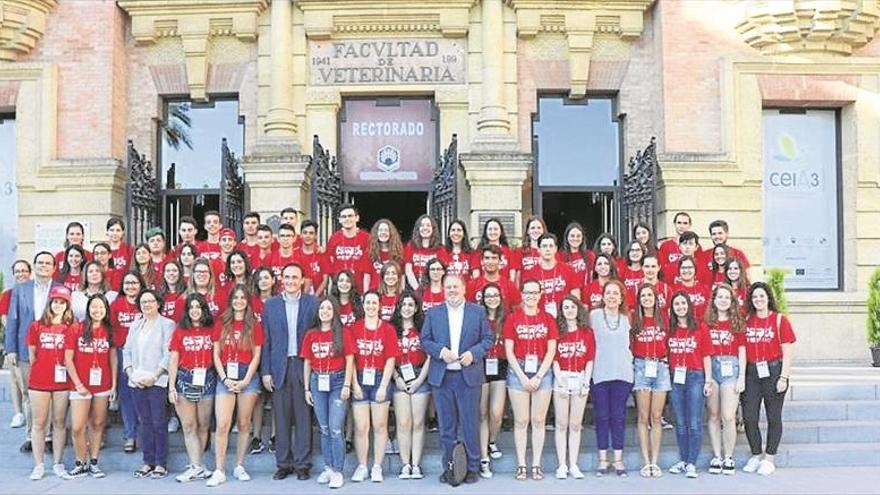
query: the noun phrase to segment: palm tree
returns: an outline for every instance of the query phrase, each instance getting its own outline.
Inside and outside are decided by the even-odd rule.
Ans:
[[[191,108],[190,102],[168,103],[167,121],[160,119],[158,124],[166,143],[177,151],[180,147],[181,143],[185,145],[191,150],[193,149],[192,140],[188,130],[191,128],[191,118],[188,113]]]

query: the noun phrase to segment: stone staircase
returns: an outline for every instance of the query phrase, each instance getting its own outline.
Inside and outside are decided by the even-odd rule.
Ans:
[[[776,463],[781,467],[850,466],[880,466],[880,369],[865,367],[802,367],[793,369],[791,389],[784,410],[784,432]],[[18,448],[24,437],[24,429],[9,429],[8,422],[12,413],[8,382],[9,372],[0,372],[0,450],[3,460],[1,469],[20,471],[23,476],[32,468],[32,456],[19,453]],[[140,466],[141,453],[125,454],[121,448],[121,428],[115,424],[108,431],[107,444],[102,454],[102,468],[109,472],[129,472]],[[512,433],[504,431],[497,443],[505,455],[493,462],[493,471],[511,474],[515,468]],[[630,469],[639,467],[641,463],[634,423],[634,411],[630,410],[626,436],[625,460]],[[580,467],[585,470],[593,469],[597,460],[594,430],[588,427],[584,430]],[[182,471],[186,462],[182,433],[170,434],[170,471]],[[429,473],[439,473],[440,459],[436,433],[429,433],[422,467]],[[249,472],[267,476],[275,470],[274,456],[265,453],[248,457],[246,464]],[[661,465],[665,467],[678,460],[674,432],[669,430],[664,433]],[[548,472],[555,468],[554,432],[547,431],[544,453],[544,468]],[[741,467],[749,453],[744,435],[739,434],[736,458]],[[386,475],[401,469],[398,455],[388,455],[385,462]],[[699,463],[704,469],[711,455],[706,437]],[[322,466],[317,435],[315,441],[315,466]],[[64,459],[69,468],[73,461],[72,447],[67,447]],[[354,470],[354,456],[349,454],[346,464],[346,472]],[[213,452],[207,452],[204,459],[208,466],[213,466]],[[230,457],[234,449],[236,433],[230,437]]]

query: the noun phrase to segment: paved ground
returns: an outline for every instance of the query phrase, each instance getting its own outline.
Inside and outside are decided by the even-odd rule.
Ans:
[[[442,485],[434,478],[427,478],[421,481],[403,481],[388,478],[384,483],[350,483],[333,493],[366,494],[411,494],[417,490],[426,493],[453,493],[458,495],[490,493],[499,494],[609,494],[642,493],[671,494],[738,493],[747,494],[770,493],[774,495],[843,493],[850,494],[876,494],[880,485],[880,471],[876,468],[823,468],[819,469],[781,469],[770,477],[738,473],[733,477],[711,476],[703,473],[698,480],[689,480],[679,476],[667,475],[658,480],[645,480],[636,475],[624,480],[607,478],[597,479],[591,476],[582,481],[547,479],[541,482],[530,481],[518,482],[508,475],[457,488]],[[27,472],[0,469],[0,494],[61,494],[65,495],[105,493],[150,494],[174,493],[179,494],[213,493],[254,495],[276,493],[304,495],[331,492],[327,488],[316,484],[314,479],[302,482],[294,480],[273,481],[266,474],[246,484],[233,480],[215,489],[210,489],[199,483],[181,485],[169,478],[159,481],[134,479],[127,473],[112,473],[103,480],[84,479],[63,481],[50,475],[38,482],[29,481]]]

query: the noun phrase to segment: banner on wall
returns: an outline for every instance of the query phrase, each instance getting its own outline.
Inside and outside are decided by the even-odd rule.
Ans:
[[[764,231],[763,242],[765,267],[789,269],[785,282],[788,289],[838,289],[840,285],[839,229],[837,132],[836,113],[830,110],[819,110],[788,114],[775,110],[765,110],[763,114],[764,198]]]
[[[437,129],[431,99],[400,99],[398,104],[381,104],[376,100],[347,100],[344,104],[344,112],[340,128],[340,145],[339,162],[342,166],[344,183],[348,186],[426,185],[432,182],[437,153]]]

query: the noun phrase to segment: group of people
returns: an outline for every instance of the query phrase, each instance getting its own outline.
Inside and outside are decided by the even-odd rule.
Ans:
[[[381,482],[392,407],[401,462],[400,479],[422,479],[427,419],[433,410],[439,424],[443,461],[441,481],[453,484],[493,477],[492,460],[515,454],[517,480],[544,479],[543,450],[548,409],[553,402],[557,478],[584,478],[578,463],[586,405],[591,400],[599,455],[595,476],[628,476],[623,453],[627,399],[635,395],[644,478],[660,477],[661,418],[669,394],[680,459],[666,470],[695,479],[705,413],[713,453],[709,473],[735,473],[736,414],[740,403],[751,456],[742,471],[771,475],[782,432],[782,408],[789,381],[795,335],[787,318],[777,312],[771,290],[764,282],[748,283],[748,257],[728,243],[728,223],[718,219],[708,226],[712,245],[703,248],[686,212],[675,214],[675,236],[658,245],[648,224],[635,225],[632,241],[620,249],[614,235],[601,233],[589,248],[585,228],[574,221],[558,239],[538,216],[525,221],[521,247],[510,246],[501,221],[488,219],[473,246],[464,221],[452,221],[443,237],[433,217],[421,215],[405,245],[395,224],[384,218],[368,232],[360,229],[358,209],[347,203],[339,209],[339,229],[320,247],[317,224],[285,208],[277,234],[253,212],[244,216],[242,240],[211,210],[204,217],[205,240],[196,241],[198,222],[185,216],[179,223],[179,240],[169,251],[162,228],[149,229],[143,244],[125,244],[123,222],[114,217],[107,222],[107,239],[86,250],[82,224],[70,223],[62,253],[38,252],[31,263],[20,259],[12,266],[16,284],[0,300],[6,326],[5,348],[19,389],[29,434],[21,450],[33,452],[32,480],[43,478],[47,434],[52,433],[53,473],[62,478],[104,475],[99,462],[108,407],[120,408],[125,452],[143,451],[143,465],[133,473],[137,478],[167,477],[169,403],[182,427],[189,465],[177,481],[205,480],[208,487],[227,482],[226,457],[233,421],[238,429],[233,477],[247,482],[246,454],[262,450],[263,404],[271,400],[277,478],[310,479],[312,467],[312,411],[317,419],[324,464],[316,480],[333,488],[343,487],[347,429],[353,437],[356,465],[350,480]],[[514,453],[503,453],[496,444],[508,398],[513,419]],[[69,471],[62,461],[69,410],[76,462]],[[203,461],[214,419],[214,469]],[[466,466],[455,466],[453,451],[460,440],[466,451]],[[768,429],[765,442],[758,424],[763,403]]]

